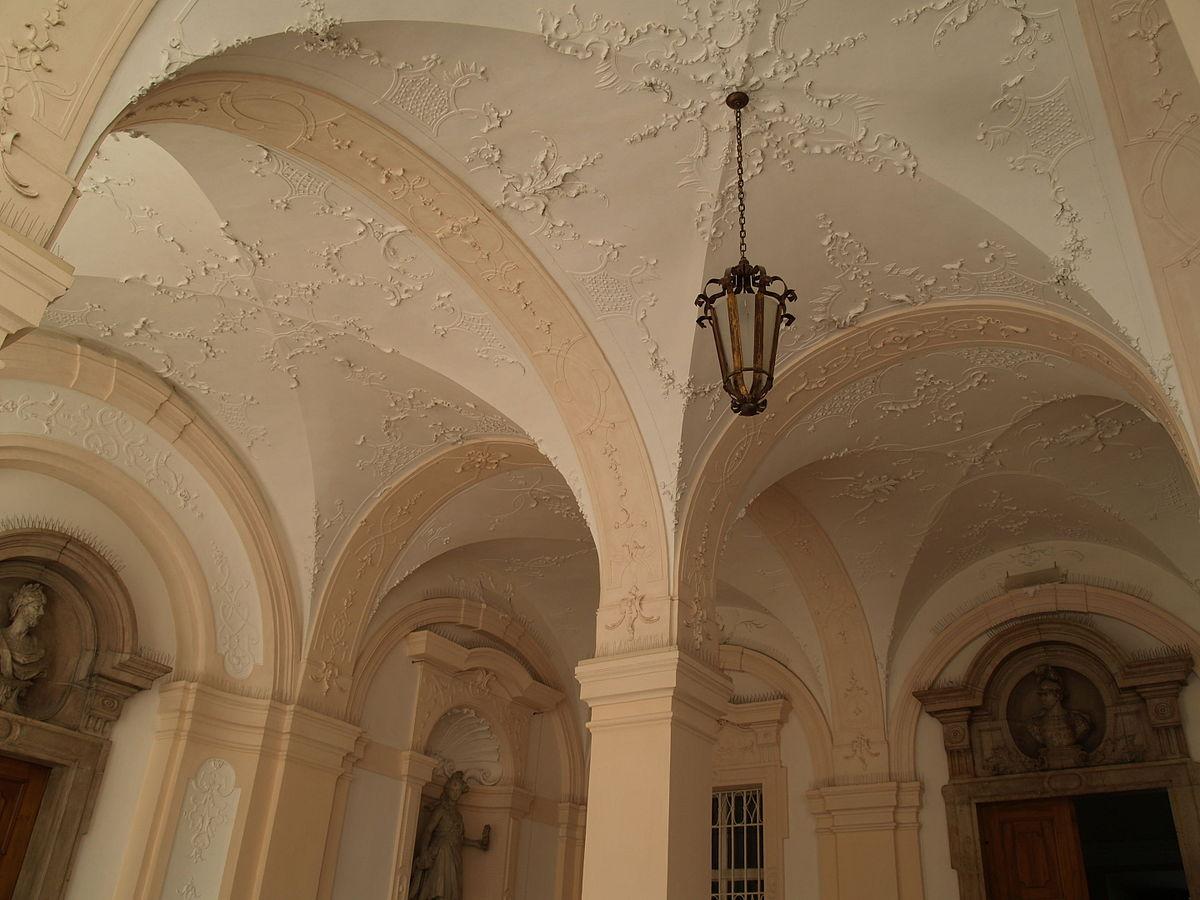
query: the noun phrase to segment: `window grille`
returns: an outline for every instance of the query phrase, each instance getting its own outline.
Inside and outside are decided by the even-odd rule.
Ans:
[[[712,796],[711,864],[711,900],[765,900],[763,832],[764,828],[762,790],[761,786],[716,790]]]

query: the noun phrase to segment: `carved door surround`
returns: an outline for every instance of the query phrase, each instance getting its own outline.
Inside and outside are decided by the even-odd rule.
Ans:
[[[961,900],[984,900],[986,895],[978,808],[979,804],[1164,788],[1169,795],[1190,891],[1200,897],[1200,764],[1190,759],[1180,717],[1179,696],[1194,665],[1188,650],[1165,647],[1130,655],[1092,625],[1089,616],[1076,614],[1040,614],[1016,619],[1001,628],[978,652],[960,683],[935,685],[914,693],[926,711],[941,722],[951,781],[944,788],[952,867],[958,872]]]
[[[74,537],[43,529],[22,529],[0,534],[0,623],[9,623],[8,599],[16,588],[28,583],[40,584],[47,598],[47,612],[36,633],[45,648],[46,677],[36,680],[23,697],[19,713],[0,710],[0,753],[49,767],[51,772],[14,896],[42,900],[61,897],[65,891],[77,841],[87,829],[111,743],[108,737],[127,699],[171,670],[139,650],[136,619],[131,599],[111,565],[99,553]]]

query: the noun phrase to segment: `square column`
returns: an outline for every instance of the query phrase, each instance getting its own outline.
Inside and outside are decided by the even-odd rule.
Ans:
[[[585,660],[576,669],[583,699],[591,706],[591,744],[583,871],[583,900],[611,900],[622,896],[648,900],[692,900],[709,895],[711,806],[714,746],[720,718],[725,712],[732,685],[725,675],[675,648]]]

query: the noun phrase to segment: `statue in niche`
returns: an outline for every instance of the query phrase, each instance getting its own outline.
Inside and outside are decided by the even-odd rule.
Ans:
[[[0,631],[0,709],[19,714],[21,696],[37,680],[45,675],[46,669],[42,663],[47,651],[34,632],[45,612],[47,599],[43,586],[30,581],[14,591],[9,600],[10,623]]]
[[[463,771],[455,771],[449,777],[436,804],[432,808],[427,822],[418,840],[408,896],[410,900],[463,900],[462,853],[464,846],[471,846],[486,851],[490,843],[491,826],[485,826],[480,840],[467,839],[462,815],[458,808],[459,798],[469,789]]]
[[[1050,665],[1042,665],[1036,671],[1038,681],[1036,693],[1041,709],[1030,717],[1026,724],[1028,731],[1040,749],[1041,757],[1049,768],[1060,768],[1082,764],[1087,752],[1080,742],[1092,730],[1093,724],[1090,716],[1083,712],[1069,708],[1064,684],[1061,674]]]

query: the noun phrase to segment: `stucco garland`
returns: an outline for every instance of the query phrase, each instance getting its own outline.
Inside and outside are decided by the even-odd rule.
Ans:
[[[384,205],[470,283],[522,346],[547,385],[573,441],[585,477],[601,563],[601,622],[621,613],[623,597],[643,593],[657,611],[657,639],[670,640],[667,600],[669,549],[661,505],[647,451],[628,401],[593,335],[567,297],[532,254],[492,210],[455,177],[394,130],[344,102],[298,83],[256,74],[208,74],[181,78],[154,89],[119,118],[113,129],[128,130],[156,122],[206,126],[244,136],[268,148],[285,151],[340,178]],[[318,632],[339,611],[319,610]]]

